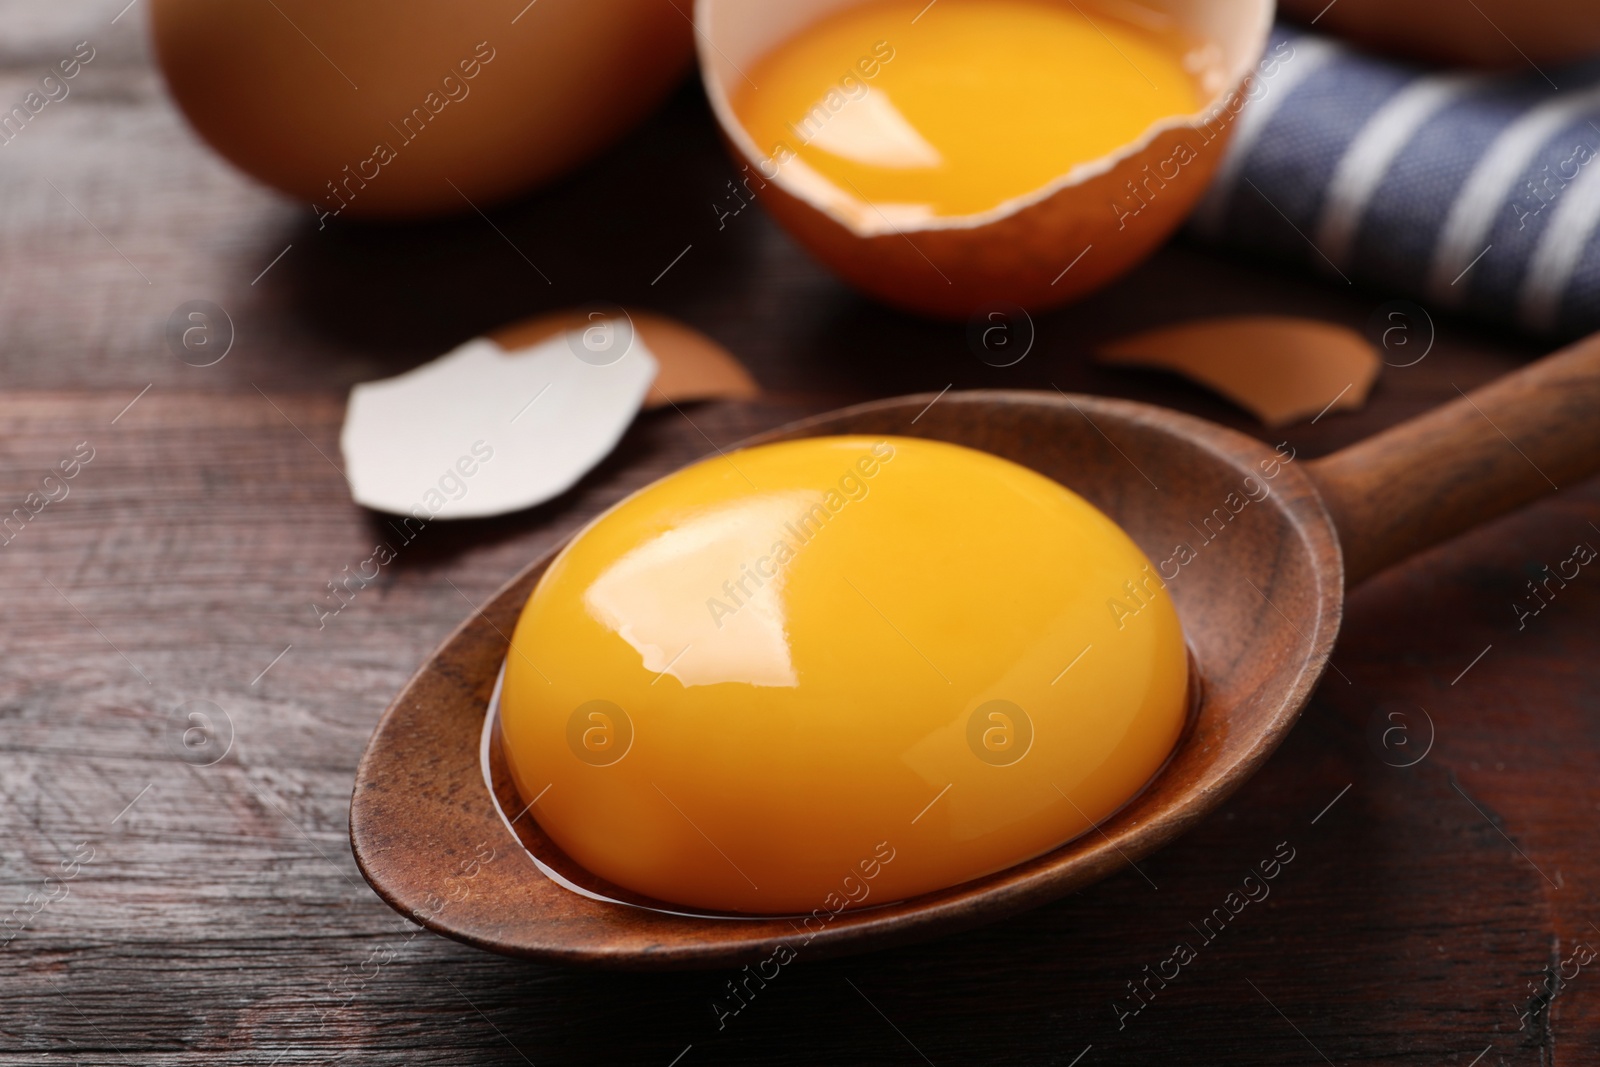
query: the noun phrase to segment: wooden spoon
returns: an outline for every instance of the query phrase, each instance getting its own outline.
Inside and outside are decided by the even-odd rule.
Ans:
[[[508,829],[485,784],[479,756],[486,709],[519,612],[551,557],[531,564],[449,637],[386,710],[359,765],[351,806],[351,840],[362,873],[384,901],[429,929],[499,954],[638,970],[738,965],[788,951],[809,959],[862,951],[973,927],[1048,901],[1115,872],[1170,841],[1223,802],[1284,740],[1324,669],[1339,626],[1345,589],[1394,562],[1600,469],[1600,334],[1458,400],[1324,459],[1288,461],[1259,441],[1188,416],[1133,402],[1054,393],[986,391],[879,401],[812,418],[747,441],[747,445],[826,434],[895,434],[955,441],[1023,463],[1075,489],[1122,525],[1166,575],[1197,664],[1202,689],[1196,721],[1165,769],[1141,795],[1100,827],[1040,857],[972,882],[883,907],[832,914],[823,905],[809,918],[717,918],[668,913],[581,896],[541,874],[523,847],[560,868],[562,861],[528,815]],[[1178,544],[1188,544],[1193,557],[1178,563]]]

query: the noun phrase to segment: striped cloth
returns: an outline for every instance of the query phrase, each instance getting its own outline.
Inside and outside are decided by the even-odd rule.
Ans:
[[[1233,143],[1189,227],[1203,239],[1307,263],[1327,276],[1412,296],[1428,308],[1476,314],[1542,334],[1569,335],[1600,330],[1600,59],[1562,68],[1493,75],[1426,71],[1366,55],[1321,37],[1279,26],[1267,48],[1284,56],[1240,115]]]

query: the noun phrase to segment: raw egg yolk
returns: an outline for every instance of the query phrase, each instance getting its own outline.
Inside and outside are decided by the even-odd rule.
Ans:
[[[541,827],[573,861],[617,886],[671,904],[735,913],[790,914],[892,901],[964,882],[1042,854],[1096,825],[1139,792],[1169,757],[1187,717],[1187,654],[1171,597],[1135,543],[1103,513],[1050,478],[982,451],[918,438],[827,437],[767,445],[708,459],[652,484],[597,518],[555,558],[524,608],[508,654],[501,708],[504,747],[515,784]]]
[[[1043,188],[1073,169],[1135,141],[1160,119],[1196,112],[1202,101],[1196,72],[1213,53],[1197,48],[1161,13],[1126,4],[1126,11],[1144,16],[1139,24],[1112,15],[1086,0],[868,0],[831,13],[785,40],[750,68],[730,103],[751,138],[798,182],[826,182],[837,190],[871,204],[897,225],[929,217],[975,214]]]

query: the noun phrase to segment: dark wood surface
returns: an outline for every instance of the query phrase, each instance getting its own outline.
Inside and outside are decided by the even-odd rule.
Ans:
[[[0,551],[6,605],[0,697],[0,916],[53,895],[0,952],[0,1064],[299,1064],[816,1063],[1308,1063],[1531,1064],[1595,1062],[1600,1036],[1600,968],[1576,962],[1600,943],[1594,749],[1600,742],[1600,575],[1587,566],[1519,629],[1516,605],[1583,540],[1600,547],[1600,490],[1582,483],[1376,578],[1352,594],[1331,671],[1282,749],[1217,814],[1139,866],[1050,906],[939,942],[834,962],[795,964],[718,1029],[728,973],[652,976],[578,973],[490,956],[409,926],[360,880],[346,838],[353,769],[380,711],[444,635],[506,578],[619,495],[723,442],[853,400],[958,386],[1060,387],[1169,404],[1319,456],[1518,367],[1544,346],[1443,317],[1426,360],[1385,371],[1366,410],[1267,435],[1239,413],[1170,378],[1093,368],[1084,357],[1096,342],[1143,326],[1225,311],[1275,310],[1361,326],[1391,297],[1178,244],[1100,297],[1037,322],[1037,345],[1019,365],[995,370],[972,355],[962,329],[888,313],[844,291],[750,207],[719,230],[712,205],[732,175],[693,87],[622,146],[560,186],[491,214],[551,285],[478,216],[402,229],[316,228],[311,211],[253,187],[193,141],[150,68],[137,6],[82,4],[5,3],[0,99],[9,102],[85,37],[98,57],[0,156],[0,486],[8,512],[83,440],[95,458]],[[760,402],[646,414],[613,457],[562,500],[514,517],[432,528],[320,632],[311,604],[383,534],[331,466],[348,385],[405,368],[508,320],[596,298],[653,308],[700,326],[745,359],[768,391]],[[186,366],[162,340],[169,313],[193,298],[221,304],[238,328],[234,349],[215,367]],[[181,705],[203,699],[223,708],[235,735],[227,757],[205,768],[180,760]],[[1207,945],[1192,929],[1284,841],[1295,853],[1270,890]],[[1115,1006],[1183,940],[1198,956],[1120,1030]],[[1529,990],[1568,959],[1554,999]],[[1376,740],[1393,724],[1409,725],[1410,749]]]

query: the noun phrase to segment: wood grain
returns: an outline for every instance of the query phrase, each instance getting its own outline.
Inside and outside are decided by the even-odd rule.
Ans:
[[[791,968],[718,1029],[731,975],[588,975],[484,954],[405,924],[363,884],[345,842],[356,761],[383,707],[468,608],[618,495],[720,443],[858,399],[968,387],[1049,387],[1158,402],[1262,436],[1242,414],[1166,376],[1094,368],[1085,356],[1101,341],[1151,325],[1224,312],[1305,314],[1359,328],[1393,294],[1350,290],[1176,244],[1095,299],[1040,320],[1029,357],[1001,370],[975,359],[962,328],[912,321],[855,298],[802,256],[753,205],[718,230],[711,203],[733,176],[692,86],[618,150],[569,181],[492,217],[555,281],[548,288],[482,219],[408,228],[316,228],[309,209],[273,198],[217,161],[187,133],[148,66],[137,5],[113,24],[125,1],[49,4],[1,2],[0,101],[16,101],[44,68],[86,37],[100,50],[69,96],[0,153],[0,493],[7,511],[82,440],[97,457],[0,552],[6,610],[0,633],[0,918],[24,904],[84,841],[95,858],[0,951],[0,1065],[673,1063],[1072,1064],[1166,1063],[1435,1065],[1588,1063],[1600,1038],[1600,974],[1587,967],[1519,1031],[1532,980],[1583,942],[1600,948],[1594,752],[1600,741],[1600,581],[1586,571],[1517,628],[1527,582],[1600,534],[1600,490],[1585,482],[1377,576],[1351,595],[1330,670],[1299,724],[1260,774],[1179,842],[1098,886],[996,925],[929,944]],[[311,444],[332,457],[350,384],[406,368],[505,322],[596,299],[648,307],[687,320],[742,356],[767,391],[764,403],[661,411],[638,422],[620,452],[559,502],[500,520],[440,527],[321,632],[310,599],[383,534]],[[1439,315],[1437,343],[1420,364],[1386,367],[1369,407],[1273,435],[1313,458],[1370,435],[1521,366],[1534,347]],[[1298,853],[1273,887],[1122,1029],[1111,1007],[1282,840]],[[182,364],[161,340],[168,314],[190,298],[216,301],[236,323],[236,348],[215,367]],[[229,713],[235,742],[222,762],[197,768],[172,755],[173,711],[203,698]],[[1434,745],[1409,769],[1368,735],[1399,712],[1420,745],[1427,709]],[[688,244],[694,247],[654,288],[649,283]]]
[[[1353,585],[1371,574],[1418,551],[1569,484],[1579,482],[1600,470],[1600,335],[1594,335],[1484,388],[1460,396],[1437,410],[1316,462],[1311,469],[1322,497],[1339,526],[1349,582]]]

